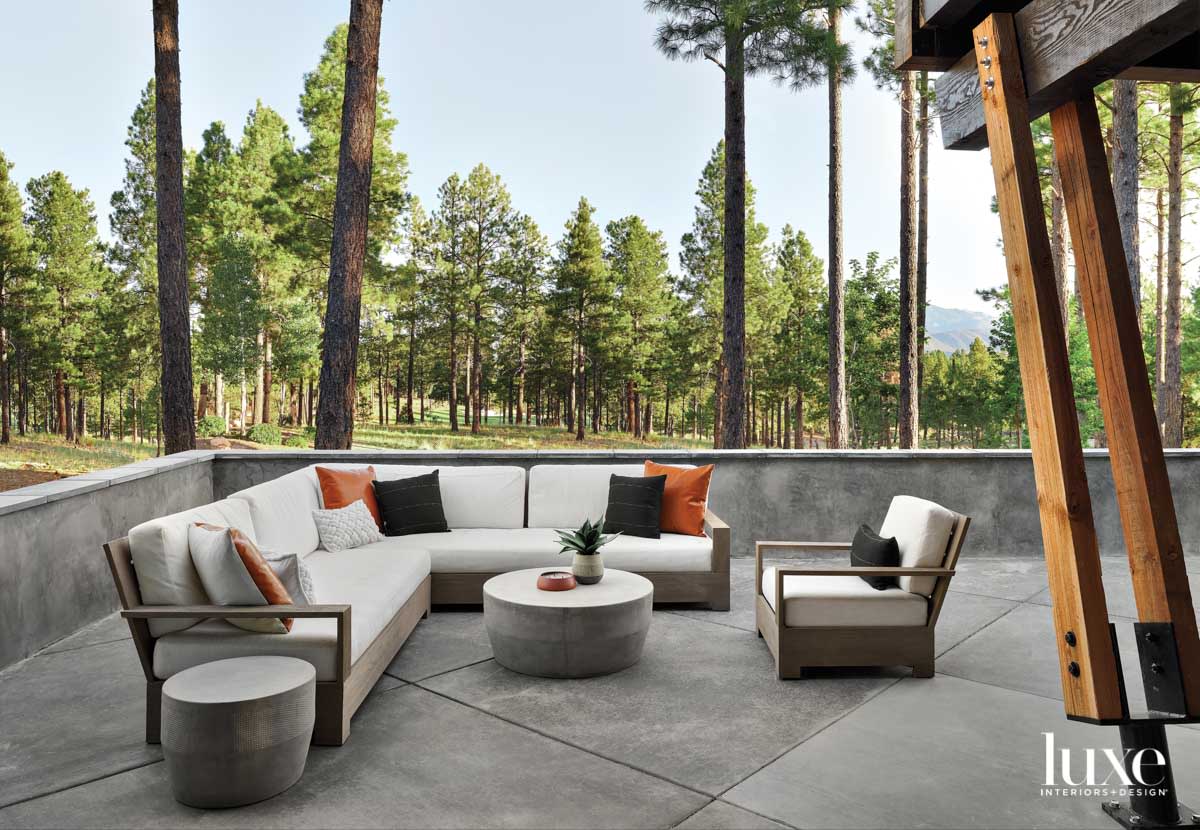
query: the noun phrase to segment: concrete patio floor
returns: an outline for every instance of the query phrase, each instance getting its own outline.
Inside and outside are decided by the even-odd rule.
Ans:
[[[346,747],[312,749],[303,780],[275,799],[235,810],[198,811],[173,802],[159,748],[142,742],[144,680],[124,622],[111,616],[0,673],[0,827],[651,827],[712,828],[845,827],[1116,827],[1100,810],[1101,799],[1041,796],[1046,731],[1061,748],[1118,747],[1117,729],[1070,723],[1063,717],[1044,567],[1039,558],[971,559],[966,552],[939,624],[937,677],[918,681],[903,670],[827,671],[799,681],[777,681],[767,649],[753,631],[753,561],[733,562],[733,609],[727,613],[676,609],[656,611],[642,662],[619,675],[576,681],[543,680],[510,673],[493,662],[479,611],[436,611],[418,628],[355,718]],[[1181,800],[1200,807],[1200,728],[1176,727],[1169,731]],[[1116,559],[1104,562],[1111,608],[1120,624],[1134,611],[1128,575]],[[1121,643],[1129,677],[1137,661],[1126,624]],[[1193,591],[1200,595],[1200,568],[1192,565]],[[1129,689],[1135,707],[1142,696],[1136,683]]]

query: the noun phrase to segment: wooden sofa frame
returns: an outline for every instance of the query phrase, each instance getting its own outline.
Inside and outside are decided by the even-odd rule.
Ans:
[[[431,579],[427,577],[365,652],[351,664],[351,605],[269,606],[149,606],[143,605],[127,537],[108,542],[104,548],[117,588],[123,616],[128,622],[146,679],[146,743],[159,743],[162,686],[164,681],[155,677],[153,669],[154,638],[149,629],[149,620],[180,618],[333,618],[337,620],[336,679],[316,682],[316,719],[312,743],[320,745],[340,746],[348,739],[352,717],[420,620],[429,616],[431,605]]]
[[[729,526],[711,511],[706,509],[704,527],[713,542],[711,570],[706,572],[637,572],[654,584],[654,604],[687,603],[704,603],[712,610],[728,611],[730,606],[730,560],[731,532]],[[432,601],[434,605],[480,605],[483,601],[483,584],[500,572],[447,572],[432,574]]]
[[[849,551],[850,543],[760,541],[755,544],[756,569],[755,596],[757,629],[774,657],[779,680],[801,678],[805,668],[826,667],[844,667],[911,666],[915,678],[933,677],[935,660],[935,628],[970,522],[969,517],[954,513],[956,519],[941,568],[895,567],[775,568],[774,609],[762,592],[763,552],[778,549],[799,550],[822,553]],[[928,616],[924,626],[890,627],[787,627],[784,622],[786,614],[782,613],[784,576],[843,576],[936,576],[935,588],[928,600]]]

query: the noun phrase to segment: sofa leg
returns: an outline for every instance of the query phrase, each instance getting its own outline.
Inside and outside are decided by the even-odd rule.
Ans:
[[[913,678],[932,678],[935,673],[933,661],[919,663],[913,666]]]

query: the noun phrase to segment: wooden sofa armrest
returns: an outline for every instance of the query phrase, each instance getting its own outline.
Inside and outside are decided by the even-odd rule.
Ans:
[[[342,683],[349,674],[351,662],[350,639],[352,606],[347,604],[298,606],[290,605],[236,606],[203,605],[159,606],[137,605],[119,612],[123,618],[144,620],[190,618],[258,619],[285,618],[334,618],[337,622],[336,664],[337,668],[337,681]]]
[[[712,564],[713,571],[717,573],[728,573],[730,569],[731,535],[731,528],[706,506],[704,518],[704,529],[713,541]]]
[[[943,568],[915,567],[874,567],[852,566],[853,567],[825,568],[778,569],[775,574],[782,576],[926,576],[949,577],[955,575],[955,570]]]
[[[781,541],[755,541],[755,559],[756,565],[755,590],[757,595],[762,592],[761,588],[763,571],[762,563],[764,551],[774,549],[805,550],[818,552],[848,551],[852,545],[848,542],[803,542]]]

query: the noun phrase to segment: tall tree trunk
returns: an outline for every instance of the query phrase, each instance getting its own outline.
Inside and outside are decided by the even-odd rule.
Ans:
[[[1052,161],[1051,172],[1051,251],[1055,282],[1059,297],[1064,331],[1069,341],[1069,306],[1070,291],[1067,279],[1068,239],[1067,219],[1060,168],[1056,158]]]
[[[1166,223],[1166,208],[1163,189],[1159,187],[1156,191],[1156,232],[1157,240],[1156,263],[1155,351],[1155,395],[1157,401],[1161,401],[1164,395],[1165,373],[1165,318],[1164,314],[1166,289],[1165,275]]]
[[[414,413],[413,409],[414,397],[414,364],[415,342],[415,324],[409,326],[409,338],[406,373],[406,388],[407,424],[414,424]]]
[[[481,341],[482,315],[481,302],[477,299],[474,304],[474,317],[471,371],[472,375],[472,417],[471,430],[472,434],[479,434],[481,430],[482,400],[481,390],[482,382],[482,362]]]
[[[264,329],[256,333],[256,342],[258,357],[255,376],[256,382],[253,399],[253,406],[248,423],[259,423],[266,406],[265,401],[268,394],[266,384],[266,364],[265,360],[266,342],[266,334]]]
[[[74,442],[77,438],[74,423],[72,401],[72,390],[70,385],[64,383],[63,387],[64,419],[62,427],[66,440]]]
[[[723,393],[722,444],[723,448],[743,448],[745,443],[745,323],[746,185],[745,110],[745,45],[739,35],[730,37],[726,45],[725,88],[725,200],[723,331],[722,357],[725,368],[725,380]]]
[[[228,419],[228,414],[226,410],[225,389],[223,374],[219,372],[214,375],[214,411],[216,415],[226,420]]]
[[[1164,447],[1181,447],[1183,442],[1181,357],[1182,335],[1182,238],[1184,92],[1181,84],[1172,83],[1170,94],[1168,181],[1167,290],[1164,339],[1165,363],[1164,391],[1158,407]]]
[[[273,381],[273,356],[272,339],[268,332],[263,333],[264,346],[262,366],[262,398],[261,423],[273,423],[270,406]]]
[[[580,313],[577,323],[578,340],[577,344],[576,381],[574,388],[575,418],[575,438],[577,442],[585,441],[585,427],[584,422],[586,399],[586,386],[584,345],[582,340],[583,324],[582,311]]]
[[[155,58],[157,251],[158,298],[161,346],[161,379],[162,425],[167,455],[195,448],[189,296],[184,225],[183,178],[178,22],[178,0],[153,0]]]
[[[363,271],[365,261],[373,158],[380,28],[383,0],[352,0],[351,4],[332,243],[315,449],[349,449],[353,444],[357,362]]]
[[[207,381],[201,380],[199,387],[199,397],[196,404],[196,419],[198,420],[202,418],[206,415],[209,402],[209,385]]]
[[[1113,121],[1114,143],[1112,164],[1113,184],[1132,291],[1140,325],[1141,291],[1138,206],[1139,202],[1138,89],[1136,80],[1114,80],[1113,99]]]
[[[67,436],[67,392],[64,380],[64,372],[60,369],[56,369],[54,373],[54,386],[55,416],[54,427],[56,432],[63,436]]]
[[[457,408],[458,362],[457,339],[457,312],[452,310],[449,316],[449,380],[448,401],[450,428],[451,432],[458,432],[459,426]]]
[[[924,359],[926,340],[927,280],[928,266],[929,159],[930,121],[928,79],[928,71],[920,71],[918,78],[919,111],[918,118],[918,188],[917,275],[917,343],[918,379],[917,384],[918,396],[923,388],[924,374]]]
[[[525,398],[527,370],[526,366],[527,338],[523,330],[519,336],[518,349],[518,361],[516,377],[515,419],[517,426],[525,423],[525,415],[526,405]]]
[[[75,429],[74,438],[77,443],[81,442],[87,436],[86,397],[82,391],[78,391],[76,398]]]
[[[797,389],[797,395],[795,405],[795,419],[794,428],[795,432],[794,445],[796,449],[803,449],[804,431],[804,397],[803,392]]]
[[[831,64],[828,79],[828,103],[829,157],[828,180],[828,232],[829,242],[828,273],[829,289],[828,310],[829,322],[828,345],[829,432],[827,446],[836,450],[846,447],[848,429],[846,391],[844,280],[844,265],[842,213],[842,74],[839,67]],[[829,33],[834,42],[840,42],[840,10],[832,5],[829,10]]]
[[[626,426],[626,431],[631,433],[637,438],[637,427],[638,418],[636,414],[635,402],[634,398],[635,394],[635,384],[634,379],[630,378],[626,380],[625,396]]]
[[[11,365],[9,361],[7,338],[6,330],[0,325],[0,444],[9,444],[11,440],[10,430],[11,412]],[[3,291],[0,289],[0,314],[3,314]]]
[[[902,72],[901,77],[900,106],[901,110],[900,243],[900,365],[899,444],[902,449],[916,448],[918,432],[918,314],[917,255],[918,211],[917,207],[916,88],[915,72]]]

